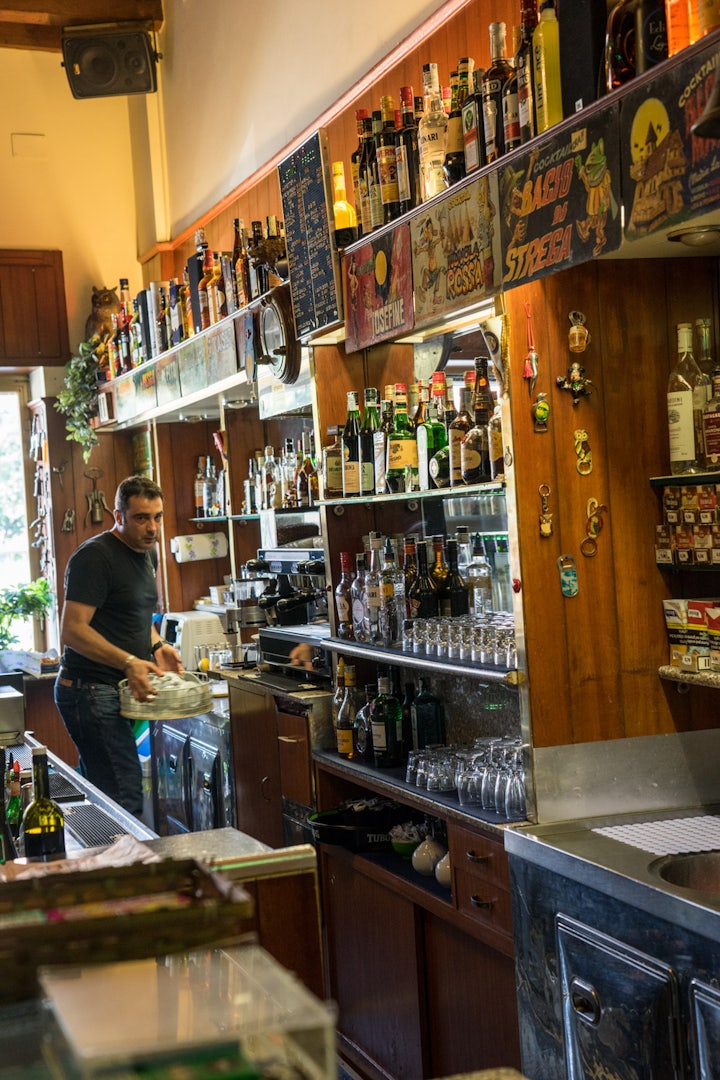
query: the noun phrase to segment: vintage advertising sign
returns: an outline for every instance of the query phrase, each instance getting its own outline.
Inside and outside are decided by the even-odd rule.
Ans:
[[[345,345],[346,353],[354,352],[386,339],[393,338],[408,332],[413,328],[413,293],[409,227],[406,223],[378,237],[371,236],[365,244],[345,254],[342,261],[346,340]]]
[[[411,231],[415,316],[415,323],[418,327],[432,322],[444,314],[475,303],[500,290],[500,241],[497,219],[498,195],[497,174],[487,176],[478,177],[472,183],[457,190],[451,189],[443,199],[435,202],[423,213],[414,217],[410,224]]]
[[[712,209],[720,203],[720,145],[716,139],[699,139],[691,134],[692,125],[700,118],[711,94],[717,75],[718,53],[715,45],[674,66],[668,73],[659,72],[651,82],[632,91],[623,99],[620,119],[623,180],[623,199],[626,211],[625,238],[632,241],[682,222],[695,215]]]
[[[499,204],[504,288],[511,288],[617,249],[621,242],[619,125],[618,107],[617,103],[589,114],[578,113],[576,125],[563,130],[525,154],[514,158],[499,170]]]

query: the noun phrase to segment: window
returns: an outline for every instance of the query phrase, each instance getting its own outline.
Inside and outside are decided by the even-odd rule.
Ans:
[[[33,491],[28,491],[34,468],[27,443],[28,419],[28,381],[26,376],[4,375],[0,377],[0,427],[3,455],[3,466],[0,472],[0,588],[24,584],[37,577],[40,571],[40,556],[29,546],[34,539],[35,528],[29,530],[28,508]],[[18,637],[18,648],[29,649],[34,648],[33,625],[32,620],[19,619],[13,628]]]

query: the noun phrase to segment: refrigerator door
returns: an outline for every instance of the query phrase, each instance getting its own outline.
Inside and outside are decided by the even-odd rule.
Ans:
[[[153,759],[155,830],[160,835],[173,835],[192,831],[191,810],[188,789],[188,734],[166,721],[155,721],[152,725],[152,743]]]
[[[199,831],[218,828],[230,823],[225,820],[223,795],[222,758],[218,748],[191,736],[188,741],[189,763],[189,790],[192,831]]]

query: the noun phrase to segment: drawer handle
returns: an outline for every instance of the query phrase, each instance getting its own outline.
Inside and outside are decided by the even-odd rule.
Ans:
[[[295,744],[304,743],[305,739],[286,736],[278,736],[278,741],[288,743]]]
[[[491,856],[478,854],[473,850],[466,850],[466,859],[470,862],[477,864],[486,863],[490,861]]]
[[[575,976],[570,983],[570,999],[573,1010],[580,1020],[593,1028],[599,1025],[602,1014],[602,1009],[599,996],[594,986]]]
[[[493,909],[496,900],[485,900],[476,895],[472,895],[470,899],[473,906],[477,908],[488,909]]]

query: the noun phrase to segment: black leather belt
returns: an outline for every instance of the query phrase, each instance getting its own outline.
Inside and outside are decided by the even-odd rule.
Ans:
[[[105,684],[100,683],[96,680],[91,681],[75,678],[65,669],[61,667],[58,673],[57,684],[61,686],[81,690],[91,689],[98,685],[106,685],[115,687],[117,690],[117,685],[110,683]]]

